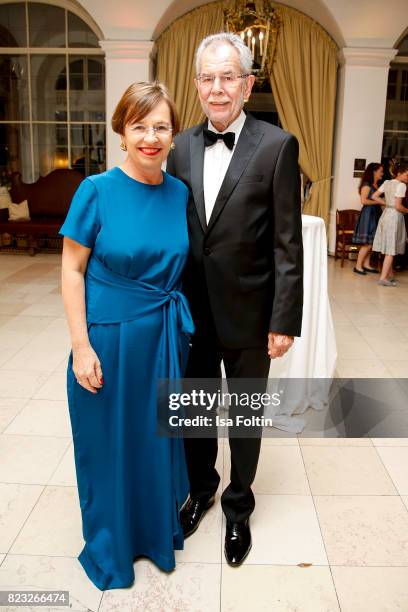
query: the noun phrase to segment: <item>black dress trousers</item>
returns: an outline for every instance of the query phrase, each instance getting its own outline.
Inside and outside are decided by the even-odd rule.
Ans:
[[[186,378],[204,378],[221,379],[221,361],[224,362],[229,394],[234,392],[234,387],[229,379],[259,379],[255,382],[258,392],[265,393],[270,364],[270,359],[267,352],[267,336],[263,347],[234,349],[224,347],[216,334],[214,325],[208,322],[201,334],[199,328],[193,338],[186,374]],[[243,522],[254,510],[255,500],[251,487],[256,473],[261,443],[261,430],[258,437],[245,438],[229,436],[231,462],[230,483],[222,493],[221,504],[228,521]],[[204,499],[213,495],[218,488],[220,477],[215,467],[218,449],[218,441],[216,437],[210,438],[185,438],[184,442],[190,483],[190,496],[195,499]]]

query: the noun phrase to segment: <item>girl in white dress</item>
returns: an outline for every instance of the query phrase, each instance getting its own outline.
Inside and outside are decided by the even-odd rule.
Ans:
[[[391,173],[395,178],[385,181],[372,196],[372,199],[381,204],[385,204],[385,208],[379,221],[373,244],[373,250],[378,251],[384,254],[384,258],[381,275],[378,284],[385,286],[396,286],[396,281],[392,279],[392,271],[393,259],[395,255],[405,253],[406,243],[407,238],[404,219],[404,213],[408,213],[408,208],[405,207],[403,203],[406,193],[408,178],[408,163],[399,163],[393,159],[390,164],[390,169]],[[385,201],[379,197],[381,193],[385,195]]]

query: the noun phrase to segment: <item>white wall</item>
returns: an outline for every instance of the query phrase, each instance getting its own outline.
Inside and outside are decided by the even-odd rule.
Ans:
[[[120,147],[120,136],[114,133],[110,126],[110,119],[119,100],[124,92],[130,84],[136,81],[143,81],[151,79],[151,64],[150,59],[153,43],[146,41],[101,41],[101,47],[105,50],[106,60],[106,105],[107,127],[107,167],[110,168],[122,162],[125,156]]]
[[[336,142],[335,154],[336,158],[335,171],[336,176],[334,193],[338,199],[339,208],[359,208],[359,197],[356,193],[359,182],[359,178],[353,178],[353,168],[354,158],[365,158],[368,162],[381,162],[381,156],[386,100],[384,96],[386,92],[389,66],[346,65],[339,68],[339,83],[338,100],[341,111],[337,126],[338,138]]]
[[[407,26],[407,0],[324,0],[324,3],[333,16],[344,38],[346,47],[392,48],[401,34]]]
[[[335,220],[334,215],[336,209],[345,209],[349,208],[360,209],[358,190],[359,178],[353,178],[354,158],[363,158],[368,162],[380,162],[382,147],[389,63],[396,53],[393,49],[382,49],[346,48],[339,53],[340,65],[339,69],[333,171],[334,179],[332,192],[331,225],[329,240],[329,249],[332,253],[334,249]]]

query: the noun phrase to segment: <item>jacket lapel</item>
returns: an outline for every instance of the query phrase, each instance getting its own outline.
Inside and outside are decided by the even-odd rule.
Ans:
[[[252,116],[248,114],[241,132],[231,160],[219,192],[207,227],[207,234],[212,229],[235,187],[256,149],[263,136],[263,132],[259,129],[259,123]],[[201,187],[203,178],[203,162],[204,152],[202,153],[201,174]],[[201,133],[201,139],[203,143],[202,131]],[[205,208],[204,210],[204,221],[205,219]],[[203,198],[203,207],[204,205],[204,196]]]
[[[207,122],[204,123],[199,125],[195,131],[190,135],[190,157],[191,179],[191,185],[194,201],[202,228],[204,233],[207,229],[205,206],[203,180],[204,154],[204,149],[203,128],[206,126]]]

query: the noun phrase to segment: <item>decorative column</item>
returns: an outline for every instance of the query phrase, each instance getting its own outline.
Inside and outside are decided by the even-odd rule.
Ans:
[[[353,177],[355,159],[366,159],[366,163],[381,161],[389,66],[398,50],[392,49],[346,47],[339,51],[339,67],[333,171],[334,178],[331,204],[329,236],[329,251],[334,254],[335,242],[335,209],[361,208],[358,191],[359,179]]]
[[[151,79],[151,54],[154,42],[150,41],[108,40],[103,40],[98,42],[105,53],[106,75],[106,108],[107,130],[106,138],[107,154],[107,169],[123,162],[125,155],[120,149],[120,137],[111,130],[110,121],[114,110],[122,94],[130,84],[136,81],[146,81]]]

